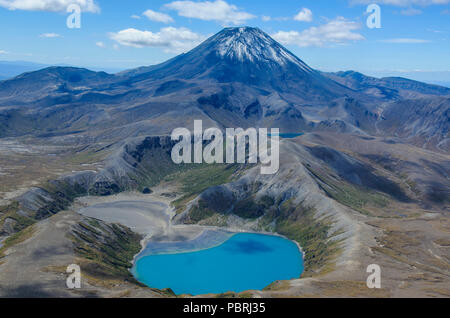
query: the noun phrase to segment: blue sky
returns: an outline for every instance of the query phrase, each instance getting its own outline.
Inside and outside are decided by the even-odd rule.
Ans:
[[[0,0],[0,60],[23,60],[49,64],[59,64],[112,69],[122,69],[162,62],[175,55],[188,50],[225,26],[256,26],[273,36],[312,67],[325,71],[354,70],[377,76],[400,75],[427,81],[450,81],[450,0],[383,0],[375,2],[381,7],[381,29],[369,29],[366,24],[366,7],[373,1],[359,0],[271,0],[194,0],[190,1],[128,0]],[[82,9],[80,29],[69,29],[66,25],[67,16],[66,7],[72,3],[78,3]]]

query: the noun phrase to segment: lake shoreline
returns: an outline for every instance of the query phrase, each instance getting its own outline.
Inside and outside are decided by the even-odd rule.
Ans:
[[[134,271],[137,261],[143,257],[152,255],[152,250],[158,254],[174,254],[198,252],[208,250],[222,245],[235,235],[241,233],[265,235],[279,237],[294,243],[298,249],[303,263],[305,255],[299,243],[288,238],[278,233],[254,230],[237,225],[224,227],[176,224],[171,224],[174,216],[174,208],[170,206],[174,198],[166,196],[167,188],[155,187],[153,194],[144,194],[136,192],[125,192],[107,197],[84,197],[77,199],[72,207],[76,212],[89,217],[99,218],[104,221],[121,224],[128,227],[135,232],[139,232],[143,237],[140,243],[141,249],[133,258],[131,262],[132,266],[128,271],[137,279]],[[123,213],[116,214],[120,217],[115,217],[115,204],[122,213],[124,207],[127,212],[126,218],[123,217]],[[106,205],[108,214],[97,212],[105,208]],[[149,248],[149,243],[156,246]]]
[[[299,279],[304,271],[303,256],[295,242],[277,235],[257,233],[239,232],[233,234],[224,242],[220,245],[195,251],[190,250],[164,254],[150,254],[142,255],[137,258],[131,271],[136,280],[149,287],[161,289],[169,288],[179,295],[191,295],[195,296],[207,294],[218,294],[226,292],[240,293],[249,290],[262,290],[276,281],[291,280]]]

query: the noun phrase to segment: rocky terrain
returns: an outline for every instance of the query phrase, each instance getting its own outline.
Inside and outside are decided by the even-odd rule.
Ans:
[[[450,297],[450,232],[449,215],[450,193],[450,159],[448,141],[450,89],[398,78],[375,79],[355,72],[325,73],[314,70],[257,28],[229,28],[212,37],[195,49],[157,66],[145,67],[113,75],[74,68],[52,67],[0,82],[0,296],[173,297],[171,292],[146,288],[135,281],[129,272],[134,255],[140,251],[140,242],[149,227],[160,237],[166,237],[168,224],[184,228],[171,236],[188,239],[206,227],[276,233],[297,241],[304,251],[305,271],[301,279],[274,283],[264,290],[219,296],[310,297],[322,296],[365,297]],[[279,172],[273,175],[261,175],[258,165],[175,165],[169,156],[174,143],[167,135],[176,127],[191,128],[194,119],[202,119],[204,127],[278,127],[286,133],[303,132],[301,137],[281,140]],[[75,262],[83,265],[85,287],[80,292],[67,290],[65,267]],[[376,263],[382,267],[382,290],[371,290],[366,287],[366,267]],[[105,209],[116,211],[106,217]],[[148,215],[140,212],[142,208],[152,212]]]

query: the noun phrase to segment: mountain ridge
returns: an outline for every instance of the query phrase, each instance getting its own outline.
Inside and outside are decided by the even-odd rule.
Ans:
[[[173,128],[181,126],[190,127],[194,119],[202,119],[219,128],[234,126],[251,127],[278,127],[283,132],[304,132],[324,129],[334,131],[364,134],[382,133],[376,127],[383,126],[386,131],[397,131],[384,126],[379,122],[408,124],[391,118],[385,121],[385,115],[399,116],[399,111],[389,111],[390,107],[399,107],[394,102],[450,95],[450,89],[443,87],[395,77],[378,79],[355,72],[324,73],[313,69],[258,28],[241,27],[237,28],[227,28],[214,35],[192,50],[158,65],[143,67],[113,74],[68,67],[52,67],[18,76],[12,79],[0,82],[0,123],[6,127],[1,130],[2,136],[14,136],[26,134],[64,134],[79,131],[97,138],[124,138],[150,134],[169,134]],[[447,138],[448,123],[444,119],[441,131],[433,131],[433,136],[423,136],[417,140],[439,135],[433,143],[440,143]],[[436,121],[430,108],[429,122],[421,122],[424,127]],[[447,107],[437,103],[426,103],[430,107]],[[22,125],[14,126],[16,122],[28,122],[26,129]],[[432,131],[416,127],[414,131]]]

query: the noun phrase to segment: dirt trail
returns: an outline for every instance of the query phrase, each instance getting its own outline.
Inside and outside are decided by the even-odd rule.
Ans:
[[[67,288],[66,283],[67,276],[66,271],[67,266],[71,264],[77,264],[77,259],[74,253],[72,242],[67,235],[70,231],[71,226],[79,221],[82,216],[72,211],[63,211],[34,225],[33,235],[25,241],[15,245],[7,250],[5,261],[0,267],[0,297],[19,297],[23,298],[52,297],[158,297],[157,293],[147,288],[143,288],[128,282],[119,282],[112,288],[106,286],[94,285],[83,276],[83,268],[81,268],[81,290],[71,290]]]
[[[70,226],[79,220],[79,216],[73,213],[67,212],[62,213],[38,223],[33,226],[34,233],[29,239],[10,248],[7,252],[6,262],[0,266],[0,297],[73,297],[77,295],[66,288],[66,276],[62,274],[58,275],[48,270],[49,266],[66,268],[69,264],[73,264],[76,261],[73,255],[72,242],[65,236]]]

